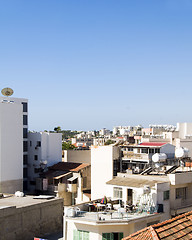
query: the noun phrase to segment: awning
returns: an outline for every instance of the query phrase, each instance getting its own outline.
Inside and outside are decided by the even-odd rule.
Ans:
[[[72,177],[67,179],[67,181],[73,181],[78,178],[78,176],[74,176]]]

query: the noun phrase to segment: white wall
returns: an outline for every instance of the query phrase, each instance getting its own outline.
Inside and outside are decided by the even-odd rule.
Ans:
[[[6,181],[17,180],[23,181],[23,107],[21,104],[13,103],[4,103],[0,102],[0,182]],[[13,187],[13,192],[14,194],[14,185]],[[15,189],[15,190],[23,190],[21,189]]]
[[[112,179],[113,177],[113,159],[117,158],[118,153],[117,152],[118,147],[115,147],[110,145],[108,146],[97,146],[91,148],[91,196],[92,200],[104,197],[106,194],[106,182]]]
[[[127,222],[121,223],[117,221],[116,223],[114,222],[110,224],[101,224],[91,225],[89,221],[89,223],[85,222],[79,223],[75,223],[72,218],[71,220],[67,219],[65,225],[65,220],[64,223],[64,231],[66,234],[64,238],[64,240],[72,240],[73,238],[73,230],[77,230],[88,231],[89,233],[89,239],[92,240],[102,240],[102,234],[105,233],[123,232],[123,237],[127,237],[129,235],[146,227],[148,223],[151,223],[155,221],[162,221],[163,214],[158,214],[156,215],[149,216],[146,218],[136,219],[131,222]]]
[[[53,133],[41,132],[42,138],[42,160],[47,160],[47,165],[50,166],[59,162],[60,161],[62,161],[62,134],[60,133]]]
[[[46,161],[48,166],[50,166],[62,161],[62,134],[60,133],[37,132],[29,132],[28,136],[29,144],[28,160],[29,164],[28,172],[30,181],[34,181],[36,177],[39,177],[39,173],[35,173],[35,168],[43,168],[46,166],[41,163]],[[36,147],[37,145],[37,141],[41,141],[41,147]],[[34,156],[37,155],[39,160],[35,160]],[[30,186],[30,189],[35,188],[35,186]]]
[[[186,122],[184,123],[177,123],[177,130],[179,130],[179,138],[183,139],[187,136],[185,135],[192,135],[192,123],[188,123]]]

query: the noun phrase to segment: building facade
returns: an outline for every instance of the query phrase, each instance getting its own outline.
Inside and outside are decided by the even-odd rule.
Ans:
[[[28,145],[28,101],[27,99],[7,97],[0,97],[0,170],[1,168],[0,177],[0,191],[2,192],[13,193],[18,190],[22,191],[27,189],[27,177]]]

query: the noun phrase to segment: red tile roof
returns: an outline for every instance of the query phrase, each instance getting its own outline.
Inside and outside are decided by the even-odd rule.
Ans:
[[[123,238],[123,240],[130,240],[128,239],[135,240],[142,240],[146,239],[153,240],[159,240],[163,239],[164,240],[183,239],[187,240],[192,239],[192,211],[187,213],[186,213],[158,224],[153,225],[143,229],[137,232],[132,234],[127,237]]]
[[[160,147],[168,143],[156,142],[142,142],[144,143],[140,143],[139,146],[149,146]]]

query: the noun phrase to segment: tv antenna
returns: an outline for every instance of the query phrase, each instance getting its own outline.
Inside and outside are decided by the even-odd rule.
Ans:
[[[7,97],[12,95],[14,92],[11,88],[5,88],[4,89],[3,88],[1,92],[4,96],[8,96]]]

